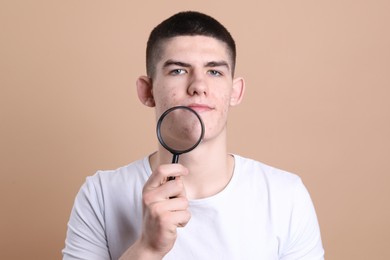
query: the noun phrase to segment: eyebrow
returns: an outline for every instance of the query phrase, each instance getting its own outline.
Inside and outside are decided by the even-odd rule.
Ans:
[[[173,60],[168,60],[164,62],[163,67],[164,68],[174,65],[177,66],[184,67],[189,68],[187,67],[192,67],[191,64],[179,61]],[[211,62],[207,62],[204,67],[226,67],[229,71],[230,69],[230,68],[229,64],[225,61],[209,61]]]
[[[187,63],[182,62],[173,60],[166,60],[168,61],[164,62],[163,67],[164,68],[174,65],[182,67],[191,67],[191,65]]]
[[[229,64],[225,61],[212,61],[207,63],[206,62],[205,67],[226,67],[229,71],[230,69]]]

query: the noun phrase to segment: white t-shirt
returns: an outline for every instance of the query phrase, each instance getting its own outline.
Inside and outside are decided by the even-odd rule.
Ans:
[[[282,171],[253,160],[235,155],[235,167],[233,177],[227,186],[220,193],[208,198],[190,201],[191,219],[185,227],[178,229],[178,236],[173,248],[163,259],[243,259],[247,260],[254,259],[312,260],[325,259],[316,214],[310,197],[300,178],[293,174]],[[118,259],[139,236],[142,228],[142,189],[151,173],[148,157],[113,171],[101,171],[88,178],[77,195],[68,225],[66,243],[63,253],[64,259]]]

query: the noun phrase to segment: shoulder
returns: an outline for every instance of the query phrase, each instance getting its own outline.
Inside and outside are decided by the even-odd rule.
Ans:
[[[239,175],[240,179],[248,178],[253,181],[263,182],[268,188],[277,189],[282,189],[284,190],[292,187],[296,185],[300,185],[302,183],[301,179],[297,174],[286,171],[266,164],[250,158],[246,158],[238,155],[234,155],[236,164],[235,167],[235,174]]]
[[[245,187],[246,190],[252,190],[252,194],[260,194],[256,197],[262,198],[261,203],[267,211],[272,223],[274,223],[274,231],[280,242],[280,254],[283,259],[323,259],[323,250],[321,242],[320,231],[314,207],[308,191],[298,175],[270,166],[252,159],[245,158],[235,155],[239,180],[237,182],[246,182]]]
[[[262,198],[263,202],[271,208],[276,211],[276,216],[287,216],[297,204],[305,204],[311,206],[310,197],[308,192],[300,177],[296,174],[280,169],[276,168],[255,160],[235,155],[236,161],[236,166],[234,180],[235,186],[247,194],[251,194],[255,198]]]
[[[114,185],[135,182],[142,182],[146,181],[149,177],[151,173],[150,166],[149,167],[148,157],[135,161],[127,165],[118,168],[113,170],[98,170],[94,175],[86,177],[86,184],[97,186],[108,185]]]
[[[93,175],[87,177],[84,183],[81,187],[78,196],[78,200],[86,200],[90,201],[93,200],[100,205],[102,205],[104,201],[115,199],[115,196],[119,194],[140,193],[144,184],[150,176],[151,172],[147,156],[145,158],[135,161],[125,166],[123,166],[113,170],[99,170]]]
[[[128,212],[132,212],[131,217],[134,219],[140,219],[142,215],[142,211],[140,203],[130,203],[133,201],[139,202],[143,185],[150,173],[148,169],[148,157],[145,158],[114,170],[98,171],[92,176],[87,177],[85,182],[81,187],[76,197],[68,225],[68,232],[64,251],[64,256],[71,255],[76,255],[85,259],[108,259],[107,241],[108,237],[115,236],[122,236],[121,231],[116,230],[117,226],[121,226],[121,230],[125,230],[130,222]]]

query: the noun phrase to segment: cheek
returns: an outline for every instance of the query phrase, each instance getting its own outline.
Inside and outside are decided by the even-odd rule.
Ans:
[[[174,91],[171,95],[171,100],[173,100],[173,102],[176,98],[177,95]]]
[[[223,130],[226,125],[229,109],[229,103],[230,105],[229,99],[230,95],[225,95],[223,96],[218,98],[217,103],[217,108],[218,108],[212,116],[212,117],[207,118],[206,134],[207,133],[208,133],[212,136],[213,135],[218,134]]]
[[[227,113],[228,109],[229,111],[230,103],[231,94],[230,92],[226,92],[224,95],[218,98],[218,104],[220,108],[221,113]]]
[[[163,112],[177,104],[177,94],[174,92],[162,91],[158,91],[160,92],[156,92],[155,99],[157,112],[158,114],[162,114]]]

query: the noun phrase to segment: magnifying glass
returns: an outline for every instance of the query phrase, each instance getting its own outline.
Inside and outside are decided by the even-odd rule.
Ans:
[[[156,130],[158,139],[161,145],[173,155],[172,159],[172,163],[178,163],[179,155],[189,152],[197,147],[203,139],[205,130],[203,122],[201,118],[197,112],[191,108],[186,106],[175,106],[165,111],[160,117],[158,121]],[[169,178],[174,179],[174,176]]]

